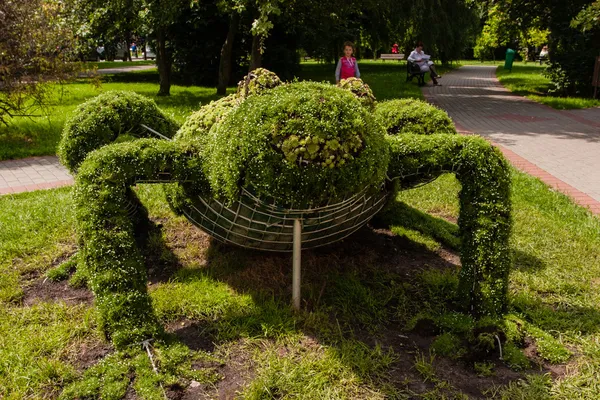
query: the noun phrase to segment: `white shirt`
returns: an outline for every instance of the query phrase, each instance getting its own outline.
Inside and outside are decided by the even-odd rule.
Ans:
[[[411,53],[407,59],[413,62],[414,62],[420,66],[424,64],[429,60],[431,56],[428,55],[423,52],[418,52],[415,48]],[[420,61],[416,61],[419,60],[420,58]]]

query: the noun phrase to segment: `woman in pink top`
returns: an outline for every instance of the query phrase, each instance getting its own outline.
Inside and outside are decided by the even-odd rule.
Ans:
[[[360,72],[356,60],[352,55],[354,51],[354,44],[348,41],[344,43],[344,57],[340,58],[335,71],[336,83],[340,83],[340,80],[346,79],[352,77],[360,78]]]

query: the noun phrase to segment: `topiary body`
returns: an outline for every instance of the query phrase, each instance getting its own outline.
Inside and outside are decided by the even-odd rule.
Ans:
[[[122,91],[109,91],[99,95],[77,107],[72,115],[65,124],[62,137],[58,149],[58,154],[61,161],[71,172],[75,171],[90,151],[111,143],[121,134],[130,134],[141,137],[152,136],[141,124],[149,126],[167,136],[172,137],[179,127],[173,119],[158,108],[155,102],[134,92]]]
[[[370,114],[350,92],[325,84],[305,82],[286,85],[269,91],[262,95],[250,97],[216,126],[209,136],[205,154],[206,160],[205,170],[215,194],[231,202],[239,197],[241,187],[249,188],[261,198],[269,198],[282,207],[298,206],[311,207],[318,206],[333,200],[339,200],[368,186],[377,187],[383,182],[388,161],[387,148],[383,131]]]
[[[501,315],[507,308],[508,272],[510,268],[509,234],[511,229],[510,171],[501,153],[482,138],[446,134],[455,132],[446,113],[412,99],[379,103],[374,118],[371,104],[355,94],[354,85],[365,90],[360,81],[350,81],[340,87],[308,82],[283,85],[273,73],[259,69],[240,84],[239,93],[208,104],[192,115],[171,140],[146,139],[103,146],[124,132],[143,133],[142,122],[169,136],[176,125],[150,101],[129,93],[107,93],[82,105],[66,126],[61,145],[61,159],[71,170],[78,170],[75,189],[81,261],[96,297],[102,328],[118,347],[153,336],[161,331],[148,297],[140,233],[147,229],[147,213],[131,188],[136,182],[171,183],[168,195],[172,205],[198,226],[221,241],[255,249],[291,251],[298,222],[302,223],[302,248],[311,248],[341,240],[367,223],[393,193],[391,186],[409,188],[447,172],[453,172],[461,183],[459,225],[461,244],[461,269],[458,288],[464,309],[476,315]]]

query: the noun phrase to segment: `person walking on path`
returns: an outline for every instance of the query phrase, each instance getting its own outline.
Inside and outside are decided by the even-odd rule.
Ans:
[[[424,45],[422,41],[418,41],[415,50],[412,51],[408,58],[408,60],[418,65],[422,72],[429,72],[434,85],[438,85],[440,84],[436,81],[442,77],[438,74],[435,69],[434,63],[430,60],[431,56],[424,53],[423,50]]]
[[[337,65],[335,73],[336,83],[340,83],[340,80],[346,79],[352,77],[360,78],[360,72],[355,58],[352,56],[354,52],[354,44],[348,41],[344,43],[344,57],[340,58]]]

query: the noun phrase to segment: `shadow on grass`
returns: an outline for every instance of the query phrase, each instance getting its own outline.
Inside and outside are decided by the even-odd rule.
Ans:
[[[233,302],[219,307],[218,316],[188,319],[183,312],[171,322],[169,331],[190,348],[210,351],[221,344],[247,337],[274,339],[297,333],[315,338],[318,342],[335,349],[341,360],[347,360],[348,341],[373,350],[382,344],[387,351],[391,348],[396,359],[390,369],[376,373],[362,370],[351,360],[347,366],[378,390],[391,385],[403,393],[423,393],[434,389],[435,382],[423,382],[413,367],[415,351],[426,355],[434,338],[428,333],[406,331],[410,321],[423,312],[452,312],[456,303],[456,254],[447,257],[405,237],[392,234],[389,229],[399,223],[410,229],[417,229],[424,235],[455,248],[459,247],[456,224],[426,214],[403,203],[394,202],[371,224],[343,241],[323,248],[303,251],[302,312],[296,313],[291,308],[292,255],[253,251],[221,244],[210,238],[205,258],[199,268],[182,265],[159,229],[149,253],[155,255],[147,262],[164,272],[151,278],[153,282],[177,282],[193,288],[196,282],[207,280],[233,289],[238,296],[250,296],[252,300],[246,308]],[[436,364],[443,370],[437,372],[446,379],[446,368],[460,378],[449,382],[464,392],[476,396],[493,385],[504,384],[522,376],[499,364],[499,373],[496,377],[477,378],[471,368],[458,361],[440,359]],[[425,284],[420,277],[424,272],[434,279]]]

